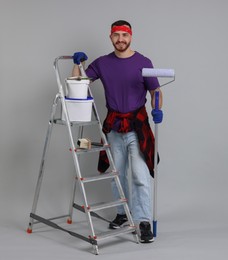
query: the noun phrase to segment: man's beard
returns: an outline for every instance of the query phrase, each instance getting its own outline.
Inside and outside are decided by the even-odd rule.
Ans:
[[[113,42],[113,45],[116,50],[120,52],[125,52],[129,47],[131,42],[128,43],[124,42],[117,42],[114,44]]]

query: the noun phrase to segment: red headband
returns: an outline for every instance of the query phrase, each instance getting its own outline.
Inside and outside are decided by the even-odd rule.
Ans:
[[[130,34],[131,35],[132,35],[132,31],[130,27],[124,25],[122,26],[113,26],[111,29],[111,34],[117,31],[124,31]]]

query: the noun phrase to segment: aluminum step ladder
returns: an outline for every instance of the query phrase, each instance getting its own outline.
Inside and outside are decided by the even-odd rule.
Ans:
[[[95,254],[99,254],[98,247],[98,242],[102,241],[102,240],[129,233],[132,234],[136,242],[139,243],[136,227],[133,222],[128,205],[128,204],[121,186],[117,170],[115,167],[110,148],[105,135],[102,130],[101,122],[96,107],[95,102],[92,103],[92,112],[94,120],[88,122],[70,121],[68,111],[65,100],[65,94],[59,70],[58,64],[59,60],[71,60],[73,56],[58,56],[54,62],[54,68],[56,75],[58,87],[58,92],[53,102],[52,108],[45,141],[35,192],[27,233],[32,233],[34,224],[42,223],[54,228],[68,233],[73,236],[83,240],[89,243],[93,246],[93,250]],[[69,137],[70,150],[73,157],[75,172],[75,180],[73,184],[72,193],[70,200],[69,212],[62,216],[53,217],[48,219],[40,216],[36,213],[44,172],[45,164],[53,126],[58,124],[66,126]],[[115,182],[119,192],[119,199],[115,201],[97,203],[91,206],[88,202],[85,186],[88,183],[96,183],[104,180],[116,181]],[[129,222],[124,227],[113,230],[108,230],[99,234],[95,231],[93,217],[100,219],[110,223],[110,221],[99,215],[97,211],[113,208],[121,205],[123,206]],[[109,160],[111,170],[101,174],[101,173],[87,177],[82,174],[79,163],[79,156],[89,153],[96,153],[105,150]],[[83,129],[88,126],[97,126],[102,142],[98,145],[94,145],[89,149],[82,149],[78,148],[73,137],[72,128],[77,126],[78,130],[78,138],[82,138],[83,134]],[[89,234],[86,236],[80,234],[62,227],[60,224],[56,224],[55,220],[66,217],[68,225],[72,223],[72,218],[74,209],[79,211],[85,213],[88,224]],[[76,187],[79,185],[84,205],[81,206],[75,203]],[[64,120],[56,117],[56,110],[60,106],[64,115]],[[88,90],[88,94],[92,99],[93,97],[92,93],[89,86]]]

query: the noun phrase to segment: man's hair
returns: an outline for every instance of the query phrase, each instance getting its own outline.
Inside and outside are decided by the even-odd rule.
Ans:
[[[126,25],[130,27],[131,29],[131,26],[129,22],[123,20],[119,20],[115,22],[111,25],[111,28],[115,26],[121,26]]]

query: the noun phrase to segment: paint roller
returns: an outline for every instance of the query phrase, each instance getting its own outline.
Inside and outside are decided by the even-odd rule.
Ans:
[[[173,69],[161,69],[147,68],[143,68],[142,71],[142,76],[145,77],[170,77],[174,78],[175,77],[175,73]]]
[[[175,79],[175,71],[172,69],[161,69],[147,68],[143,68],[142,71],[142,76],[145,77],[152,77],[169,78],[173,78],[172,80],[168,82],[161,85],[159,86],[161,87],[170,83],[174,81]]]
[[[153,229],[154,237],[158,236],[157,235],[157,175],[158,171],[157,167],[158,147],[158,124],[155,124],[155,142],[154,161],[154,187],[153,206]],[[142,76],[145,77],[155,77],[168,78],[172,78],[174,79],[160,86],[161,87],[168,84],[175,80],[175,73],[173,69],[161,69],[147,68],[143,68],[142,71]],[[155,109],[159,109],[159,91],[155,91]]]

